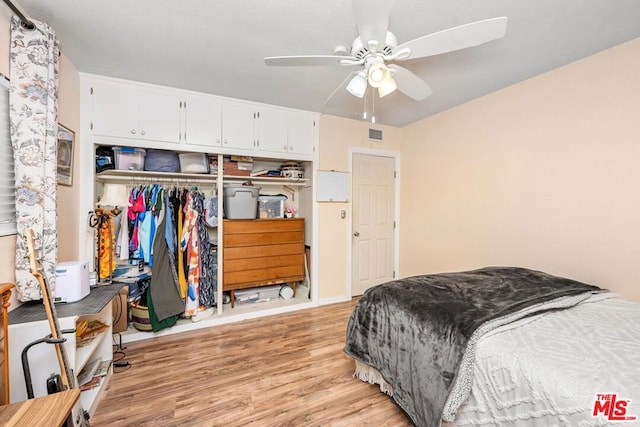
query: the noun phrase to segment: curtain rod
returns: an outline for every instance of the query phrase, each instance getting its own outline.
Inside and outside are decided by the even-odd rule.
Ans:
[[[18,16],[21,21],[21,26],[26,29],[31,30],[35,29],[35,25],[28,19],[25,16],[10,0],[3,0],[6,5]]]

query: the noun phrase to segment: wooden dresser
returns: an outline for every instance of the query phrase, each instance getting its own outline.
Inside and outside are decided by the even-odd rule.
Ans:
[[[295,292],[295,283],[304,279],[304,218],[284,219],[224,220],[223,253],[223,291],[230,291],[231,297],[231,307],[235,302],[235,290],[291,282]]]

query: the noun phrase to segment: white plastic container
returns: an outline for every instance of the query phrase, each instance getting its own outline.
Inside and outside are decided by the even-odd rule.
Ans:
[[[209,163],[208,156],[203,153],[179,153],[180,167],[180,171],[184,173],[209,173]]]
[[[81,300],[90,293],[89,267],[88,262],[73,261],[61,262],[56,265],[55,271],[56,277],[55,297],[54,302],[65,302],[69,303]]]
[[[140,171],[144,169],[145,149],[129,147],[113,147],[115,168],[121,170],[129,170]]]
[[[246,186],[239,184],[225,184],[223,191],[224,201],[224,216],[228,219],[255,219],[257,214],[257,208],[258,196],[260,191],[260,187],[254,186]]]

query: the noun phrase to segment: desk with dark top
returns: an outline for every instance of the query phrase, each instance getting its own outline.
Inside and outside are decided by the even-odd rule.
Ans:
[[[91,315],[99,313],[119,292],[122,287],[127,285],[125,283],[115,282],[111,284],[99,286],[91,289],[90,293],[86,297],[79,301],[71,303],[61,303],[55,304],[56,313],[58,318],[73,316]],[[44,304],[40,301],[33,302],[23,303],[21,306],[9,312],[9,324],[11,325],[30,322],[47,320]]]

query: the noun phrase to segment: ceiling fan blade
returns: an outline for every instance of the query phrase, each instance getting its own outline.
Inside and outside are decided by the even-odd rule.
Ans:
[[[360,37],[364,46],[368,48],[368,42],[373,40],[378,42],[378,50],[382,50],[385,44],[388,27],[389,16],[391,4],[391,0],[353,0],[355,19]]]
[[[394,54],[402,49],[409,48],[411,52],[410,56],[405,59],[413,59],[441,54],[479,45],[505,36],[508,21],[507,17],[496,17],[462,25],[437,32],[406,42],[393,49]]]
[[[340,96],[335,96],[338,94],[342,95],[348,93],[346,87],[350,81],[358,72],[350,72],[346,77],[341,83],[329,96],[324,102],[324,106],[329,107],[333,106],[336,107],[334,103]]]
[[[345,60],[350,60],[357,61],[356,57],[341,55],[302,55],[298,56],[286,56],[268,57],[264,58],[265,64],[272,66],[320,66],[343,65],[340,61]]]
[[[424,81],[407,69],[395,64],[391,64],[387,67],[394,71],[393,78],[397,84],[398,90],[416,101],[420,101],[433,94],[432,90]]]

